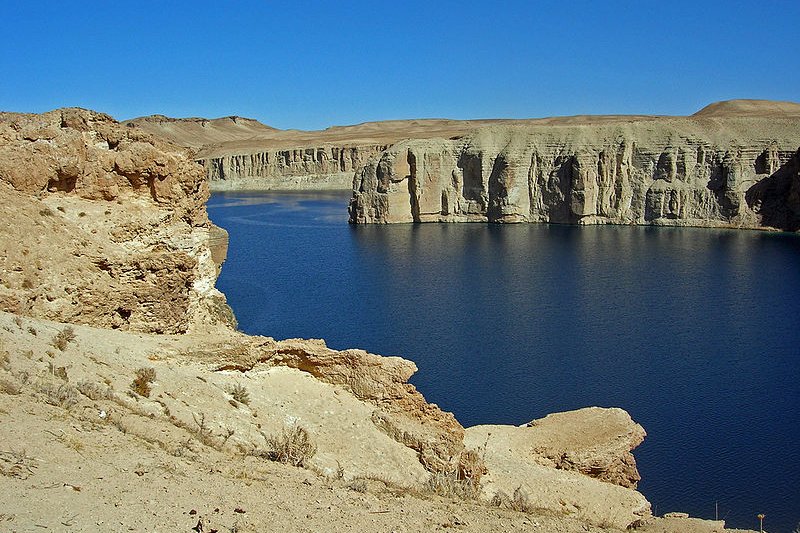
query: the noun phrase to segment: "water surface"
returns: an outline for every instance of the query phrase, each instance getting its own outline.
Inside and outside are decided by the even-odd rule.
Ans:
[[[800,239],[797,235],[744,231],[655,227],[455,224],[348,226],[346,208],[349,193],[271,193],[214,193],[208,207],[212,219],[231,233],[230,250],[218,286],[227,296],[243,331],[280,338],[301,337],[324,338],[334,349],[357,347],[385,355],[400,355],[416,362],[420,370],[411,380],[429,400],[454,413],[464,426],[485,423],[520,424],[549,413],[594,405],[623,407],[649,434],[635,454],[643,479],[639,486],[658,514],[679,509],[699,517],[714,518],[715,506],[730,527],[758,528],[757,513],[766,513],[765,528],[774,533],[790,532],[800,520],[800,357]]]

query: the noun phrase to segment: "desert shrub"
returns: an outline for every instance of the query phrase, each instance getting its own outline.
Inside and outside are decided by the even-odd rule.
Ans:
[[[356,492],[362,493],[366,493],[368,490],[368,484],[366,480],[360,478],[352,481],[347,487]]]
[[[97,383],[83,380],[79,382],[76,387],[79,392],[88,398],[94,400],[104,399],[109,397],[110,391]]]
[[[67,371],[67,367],[63,366],[55,366],[52,362],[48,362],[48,368],[50,373],[53,377],[57,377],[65,381],[69,380]]]
[[[67,326],[63,329],[53,338],[52,345],[59,350],[64,351],[67,347],[69,343],[75,339],[75,334],[73,329],[71,326]]]
[[[475,450],[466,450],[459,455],[458,460],[451,464],[443,470],[433,472],[427,480],[426,487],[429,491],[442,496],[461,499],[476,499],[482,490],[480,481],[486,470],[483,454]]]
[[[0,451],[0,475],[20,479],[28,479],[34,472],[36,465],[33,458],[28,456],[24,450],[19,452],[9,451]]]
[[[69,385],[65,384],[56,385],[51,383],[47,383],[41,386],[40,391],[44,394],[46,403],[68,409],[78,403],[78,393],[77,389]]]
[[[250,399],[248,390],[242,385],[237,383],[229,387],[225,390],[232,396],[232,398],[236,401],[243,404],[249,404]]]
[[[44,208],[39,211],[39,215],[42,216],[53,216],[54,214],[52,210],[48,208]]]
[[[8,353],[9,352],[2,352],[0,355],[0,369],[4,370],[9,371],[11,367],[10,361],[10,357]],[[0,349],[1,351],[2,347],[0,344]]]
[[[149,397],[152,389],[150,384],[155,381],[156,375],[155,369],[150,367],[143,367],[136,370],[135,377],[130,386],[131,390],[137,394],[144,397]]]
[[[465,499],[465,500],[477,498],[478,494],[474,486],[457,477],[457,473],[453,470],[449,471],[433,472],[426,481],[426,489],[431,492],[447,498]]]
[[[510,498],[503,490],[498,490],[494,495],[491,502],[493,506],[510,509],[520,512],[533,512],[534,508],[530,501],[528,494],[521,486],[518,486]]]
[[[270,448],[267,454],[268,458],[275,461],[294,466],[301,467],[306,465],[316,452],[316,445],[312,442],[309,434],[307,430],[295,423],[290,426],[284,428],[281,433],[267,438],[267,442]]]

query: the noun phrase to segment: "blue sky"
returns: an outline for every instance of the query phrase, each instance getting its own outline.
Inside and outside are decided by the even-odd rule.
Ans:
[[[800,101],[800,1],[536,1],[479,2],[421,1],[342,1],[46,2],[6,0],[0,8],[3,43],[0,47],[0,110],[38,112],[65,106],[81,106],[106,112],[121,120],[148,114],[215,117],[235,114],[256,118],[274,127],[309,129],[374,120],[429,117],[474,118],[624,113],[689,114],[714,100],[752,98]]]

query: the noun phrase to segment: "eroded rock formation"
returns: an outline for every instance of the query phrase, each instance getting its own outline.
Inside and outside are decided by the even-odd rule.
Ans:
[[[213,287],[218,273],[209,244],[210,224],[204,207],[209,192],[201,167],[187,158],[182,149],[163,142],[137,129],[123,127],[108,115],[80,109],[64,109],[38,115],[0,113],[0,212],[6,229],[3,233],[4,254],[0,255],[0,309],[20,314],[67,322],[162,333],[179,333],[204,324],[233,323],[233,317],[223,295]],[[225,234],[215,230],[216,260],[223,260]]]
[[[208,180],[214,189],[272,189],[306,187],[319,189],[332,188],[348,188],[352,180],[352,172],[386,149],[388,145],[362,145],[322,146],[306,148],[285,149],[239,154],[228,154],[198,159],[198,163],[205,167]]]
[[[457,140],[414,140],[397,143],[356,173],[350,210],[350,223],[433,222],[477,221],[722,226],[751,228],[770,227],[793,230],[800,228],[800,204],[798,200],[797,153],[800,142],[800,121],[792,117],[744,117],[647,118],[607,124],[485,127]]]

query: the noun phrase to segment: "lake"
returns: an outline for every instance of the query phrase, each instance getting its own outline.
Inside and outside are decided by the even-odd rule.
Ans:
[[[411,380],[429,400],[454,413],[464,426],[486,423],[520,424],[553,412],[594,405],[623,407],[647,430],[648,438],[634,453],[643,478],[639,486],[657,514],[679,510],[701,518],[724,518],[729,527],[758,529],[757,513],[765,513],[764,527],[772,533],[791,532],[800,520],[800,247],[799,235],[750,231],[658,227],[458,224],[347,225],[348,192],[329,192],[214,193],[207,208],[213,221],[230,232],[229,254],[218,283],[235,312],[243,332],[278,337],[324,338],[333,349],[360,348],[383,355],[398,355],[414,361],[420,370]]]

